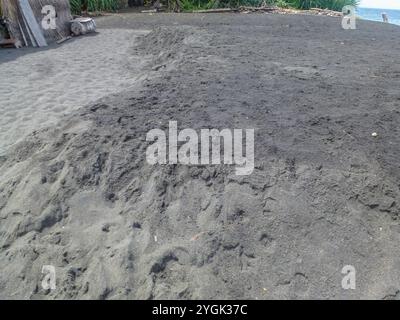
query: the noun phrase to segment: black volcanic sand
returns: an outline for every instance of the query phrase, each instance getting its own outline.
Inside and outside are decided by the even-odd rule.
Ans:
[[[98,19],[99,28],[155,29],[133,45],[132,54],[152,57],[145,69],[146,77],[130,90],[103,99],[87,106],[62,120],[57,127],[35,132],[0,159],[0,298],[50,299],[75,298],[113,299],[271,299],[400,298],[400,192],[399,188],[400,174],[400,27],[378,23],[359,21],[356,30],[342,30],[339,18],[300,15],[232,14],[215,15],[164,14],[150,15],[121,14]],[[151,166],[145,161],[146,133],[153,128],[167,129],[170,120],[178,121],[179,129],[224,128],[255,128],[255,169],[251,176],[236,176],[232,166]],[[41,288],[42,265],[54,265],[57,273],[57,290],[47,291]],[[343,290],[341,270],[347,264],[356,268],[356,290]]]

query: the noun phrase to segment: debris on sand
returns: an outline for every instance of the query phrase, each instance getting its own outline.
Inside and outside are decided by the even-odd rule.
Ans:
[[[287,14],[301,14],[318,15],[338,17],[342,16],[343,13],[327,9],[313,8],[306,10],[302,10],[286,8],[282,8],[273,6],[264,6],[258,7],[244,6],[240,6],[236,8],[220,8],[200,10],[195,10],[191,12],[196,13],[231,13],[235,12],[244,13],[264,13]]]

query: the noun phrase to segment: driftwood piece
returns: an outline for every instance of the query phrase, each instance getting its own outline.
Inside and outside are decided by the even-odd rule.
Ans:
[[[142,10],[141,13],[156,13],[159,11],[156,9],[151,9],[147,10]]]
[[[250,11],[255,12],[259,11],[266,12],[273,12],[277,10],[277,8],[273,7],[266,7],[268,6],[260,7],[256,7],[244,6],[240,6],[239,9],[241,11]]]
[[[196,13],[217,13],[242,12],[273,12],[277,10],[277,8],[275,7],[271,7],[267,6],[259,7],[241,6],[237,8],[220,8],[201,10],[196,10],[191,12]]]
[[[233,12],[237,12],[240,10],[237,8],[216,8],[216,9],[198,10],[191,11],[194,13],[218,13]]]
[[[60,44],[68,40],[72,39],[72,37],[70,36],[63,38],[57,41],[57,42],[55,43]]]
[[[18,40],[14,39],[5,39],[1,41],[0,42],[0,47],[13,48],[11,47],[20,48],[22,47],[22,43]]]
[[[225,13],[234,12],[249,13],[258,12],[271,13],[284,14],[312,14],[316,15],[337,16],[342,16],[341,13],[326,9],[314,8],[307,10],[286,9],[273,6],[252,7],[250,6],[241,6],[237,8],[221,8],[202,10],[195,10],[191,12],[196,13],[222,13],[227,12]]]

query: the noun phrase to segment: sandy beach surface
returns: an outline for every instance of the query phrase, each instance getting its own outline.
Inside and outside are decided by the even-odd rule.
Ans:
[[[99,35],[80,38],[56,48],[38,52],[0,53],[0,107],[5,116],[1,118],[0,142],[3,152],[0,163],[0,298],[49,299],[337,299],[342,298],[400,299],[400,184],[400,90],[400,27],[360,20],[356,30],[342,30],[339,18],[300,15],[237,14],[207,15],[173,14],[119,14],[98,18]],[[169,121],[177,121],[179,129],[226,128],[255,128],[255,171],[249,176],[236,176],[232,166],[149,165],[146,161],[146,133],[153,128],[167,129]],[[56,290],[44,290],[41,285],[43,265],[53,265],[56,271],[57,286]],[[357,276],[356,289],[342,289],[342,268],[347,265],[354,266]]]
[[[45,50],[28,49],[19,56],[11,50],[0,51],[0,109],[2,116],[0,120],[0,154],[4,153],[8,148],[20,139],[32,132],[51,125],[56,125],[60,118],[85,105],[102,97],[128,88],[135,83],[140,74],[140,68],[145,62],[144,58],[129,54],[129,51],[135,43],[135,39],[146,31],[128,30],[103,30],[98,35],[84,37],[67,42],[61,46],[54,45]]]

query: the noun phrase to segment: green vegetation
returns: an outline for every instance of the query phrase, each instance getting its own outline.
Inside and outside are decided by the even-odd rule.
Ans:
[[[287,0],[286,2],[291,6],[298,9],[304,9],[317,8],[328,9],[336,11],[341,11],[344,6],[348,5],[357,6],[359,1],[357,0]]]
[[[83,11],[97,12],[98,11],[113,11],[117,9],[118,9],[118,5],[119,1],[115,0],[70,0],[71,10],[74,14],[79,14]]]
[[[222,8],[235,8],[240,6],[259,7],[265,5],[276,5],[284,7],[289,5],[283,0],[180,0],[180,6],[183,11],[190,11],[203,9]]]
[[[331,9],[329,10],[341,11],[345,5],[350,5],[357,6],[359,0],[179,0],[181,9],[184,11],[190,11],[202,9],[221,8],[233,8],[241,6],[249,6],[258,7],[266,5],[272,5],[284,8],[307,9],[314,8]]]
[[[350,5],[357,6],[359,0],[161,0],[161,2],[171,9],[175,9],[179,7],[181,11],[190,11],[202,9],[221,8],[233,8],[241,6],[248,6],[259,7],[265,5],[274,5],[279,7],[288,8],[304,9],[317,8],[328,9],[337,11],[341,11],[345,5]],[[124,0],[70,0],[72,12],[78,14],[84,11],[96,12],[97,11],[113,11],[120,8],[121,4],[125,4]],[[151,4],[151,0],[147,1],[144,1]]]

